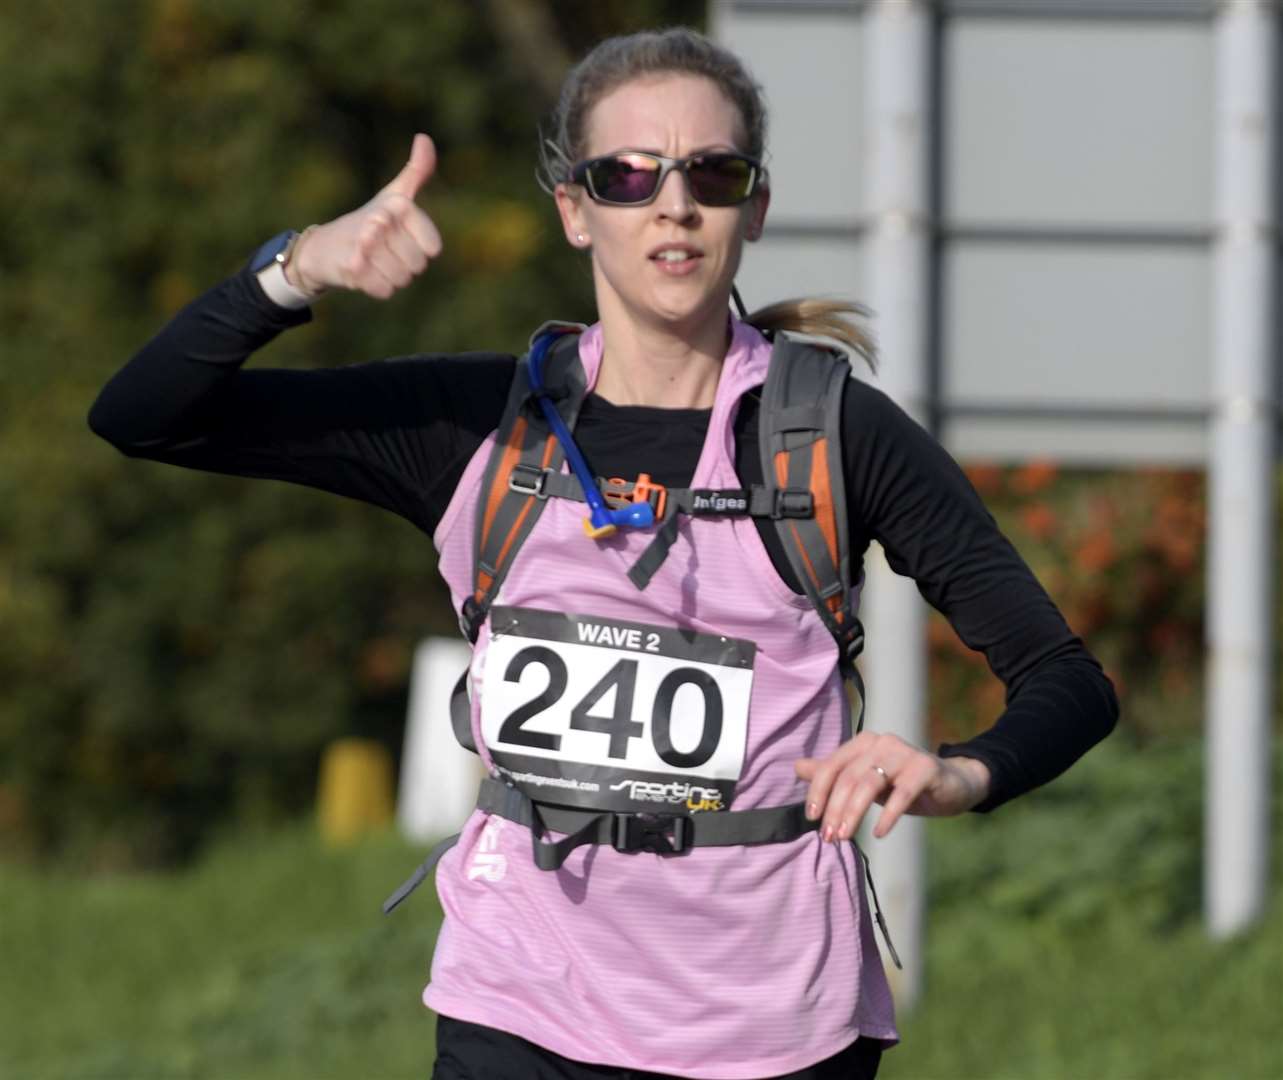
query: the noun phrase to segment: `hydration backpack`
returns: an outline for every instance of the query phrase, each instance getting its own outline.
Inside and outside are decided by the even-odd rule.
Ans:
[[[520,359],[483,479],[474,529],[473,590],[461,606],[460,630],[474,644],[513,560],[551,497],[591,503],[593,512],[584,529],[591,536],[609,535],[616,521],[657,526],[652,540],[627,575],[637,589],[645,589],[676,539],[681,516],[745,516],[771,519],[796,579],[838,645],[839,668],[859,696],[858,733],[864,721],[864,689],[855,663],[865,640],[854,606],[841,449],[842,390],[850,374],[849,360],[840,351],[776,334],[762,395],[758,437],[764,483],[737,489],[670,488],[654,483],[645,472],[634,479],[590,477],[571,437],[588,385],[577,351],[581,324],[547,323],[534,335],[530,352]],[[491,776],[482,780],[476,807],[530,828],[535,864],[555,871],[575,848],[588,843],[607,844],[619,851],[679,855],[693,847],[789,842],[819,826],[805,817],[803,804],[690,815],[626,814],[571,808],[534,800],[512,784]],[[461,745],[475,753],[466,669],[453,690],[450,712],[454,734]],[[458,837],[441,840],[411,877],[383,905],[388,913],[418,887]],[[879,905],[866,857],[857,849],[874,902],[875,918],[897,968],[900,964]],[[554,842],[542,839],[549,829],[566,835]]]

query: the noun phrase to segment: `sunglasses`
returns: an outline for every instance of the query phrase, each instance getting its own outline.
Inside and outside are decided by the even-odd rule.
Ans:
[[[737,205],[749,199],[765,180],[766,172],[759,161],[738,153],[721,151],[701,152],[679,159],[639,151],[623,151],[582,162],[574,166],[570,174],[572,181],[584,187],[593,201],[604,205],[641,206],[652,203],[669,173],[674,170],[682,172],[694,201],[704,206],[723,207]]]

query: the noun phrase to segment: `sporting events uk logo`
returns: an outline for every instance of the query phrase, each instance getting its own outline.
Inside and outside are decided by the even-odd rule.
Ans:
[[[636,801],[663,803],[673,805],[684,805],[686,809],[693,811],[718,811],[724,809],[721,792],[715,788],[708,788],[677,781],[666,783],[637,780],[624,780],[611,786],[610,791],[628,790],[628,797]]]

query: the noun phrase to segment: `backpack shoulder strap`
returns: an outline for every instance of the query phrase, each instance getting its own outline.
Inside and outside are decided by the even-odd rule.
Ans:
[[[775,488],[808,489],[813,495],[814,515],[809,518],[778,518],[775,524],[788,561],[810,601],[837,642],[843,675],[855,676],[854,661],[862,649],[864,636],[853,602],[846,497],[841,448],[842,394],[851,371],[847,358],[835,350],[795,340],[780,332],[775,339],[762,399],[760,446],[764,480]]]
[[[464,604],[462,629],[470,641],[474,641],[518,550],[536,523],[545,501],[533,492],[515,489],[509,483],[513,469],[520,465],[543,469],[558,469],[564,457],[561,447],[532,401],[528,354],[519,360],[493,449],[482,480],[482,497],[478,500],[473,545],[473,594]],[[586,392],[586,377],[578,357],[577,344],[582,325],[547,323],[536,332],[532,342],[546,333],[560,334],[546,356],[543,375],[547,390],[564,422],[572,428]]]
[[[515,467],[559,470],[565,454],[532,399],[528,354],[519,359],[509,395],[482,481],[476,512],[473,545],[473,587],[460,612],[460,628],[469,641],[474,643],[519,549],[537,522],[545,501],[543,494],[513,487],[509,482]],[[588,384],[578,353],[578,334],[585,328],[582,324],[546,323],[532,336],[532,343],[548,332],[561,335],[551,346],[544,361],[543,376],[547,392],[567,426],[573,428]],[[451,711],[455,737],[465,748],[476,751],[472,738],[465,672],[452,696]]]

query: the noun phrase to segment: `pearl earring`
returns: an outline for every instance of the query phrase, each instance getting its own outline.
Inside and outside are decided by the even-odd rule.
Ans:
[[[585,243],[585,236],[581,233],[577,233],[576,238],[577,242],[581,244]]]

